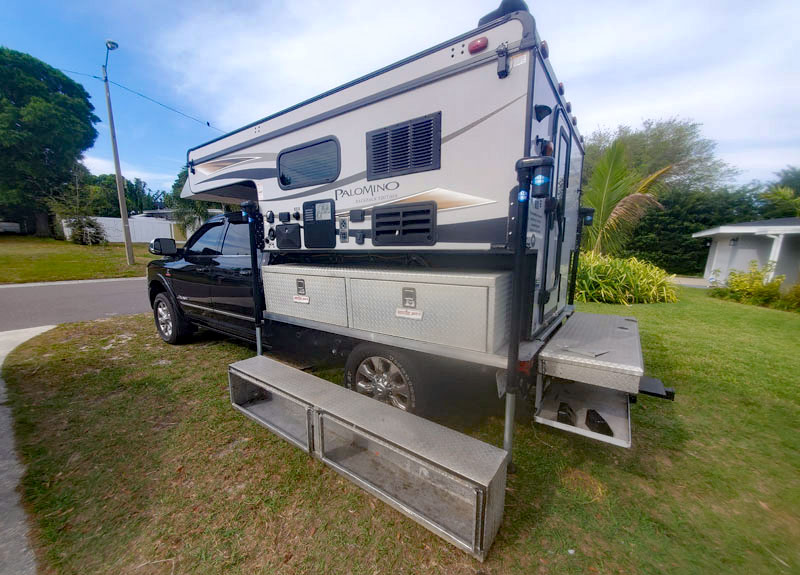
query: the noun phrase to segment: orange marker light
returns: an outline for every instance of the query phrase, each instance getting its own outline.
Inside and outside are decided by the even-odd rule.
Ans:
[[[472,41],[468,45],[468,50],[470,54],[475,54],[485,49],[488,45],[488,38],[484,36],[479,38]]]

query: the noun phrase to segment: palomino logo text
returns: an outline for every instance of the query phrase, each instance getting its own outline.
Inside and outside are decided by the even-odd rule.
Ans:
[[[352,197],[368,195],[373,196],[377,193],[385,191],[392,191],[399,188],[399,182],[395,181],[391,181],[384,184],[373,184],[347,189],[337,188],[335,191],[335,199],[338,200],[344,197]]]

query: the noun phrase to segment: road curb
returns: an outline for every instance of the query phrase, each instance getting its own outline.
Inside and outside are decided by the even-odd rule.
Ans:
[[[11,408],[6,404],[7,398],[5,383],[0,374],[0,574],[36,575],[36,563],[29,537],[28,520],[22,505],[17,489],[24,470],[15,450]],[[23,342],[56,326],[44,326],[0,332],[0,368],[9,353]]]
[[[10,283],[12,284],[0,284],[0,289],[6,288],[25,287],[55,286],[62,285],[86,284],[93,283],[114,282],[138,280],[145,280],[147,276],[136,276],[138,277],[118,278],[95,279],[83,280],[68,280],[48,282]]]

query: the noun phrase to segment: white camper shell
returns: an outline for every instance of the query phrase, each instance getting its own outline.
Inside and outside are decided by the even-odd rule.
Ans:
[[[522,157],[540,154],[543,139],[555,146],[557,186],[566,217],[550,230],[547,282],[535,289],[552,293],[541,313],[531,316],[533,332],[566,306],[568,269],[574,247],[583,152],[581,140],[547,59],[543,58],[532,16],[518,11],[466,34],[188,151],[189,178],[182,197],[237,203],[256,199],[267,219],[267,251],[277,253],[294,251],[363,253],[454,252],[489,254],[509,254],[511,198],[518,179],[513,162]],[[548,243],[544,200],[531,201],[527,245],[538,254]],[[542,278],[545,258],[538,257],[535,278]],[[537,119],[534,107],[551,112]],[[473,54],[475,43],[484,47]]]
[[[358,409],[312,376],[257,358],[231,366],[231,396],[234,406],[476,557],[484,558],[501,520],[505,466],[510,458],[514,413],[513,392],[529,389],[537,407],[534,421],[624,447],[631,446],[629,402],[640,390],[666,395],[659,382],[645,378],[636,319],[573,313],[571,302],[583,217],[579,203],[584,151],[576,120],[549,63],[546,45],[538,37],[533,17],[524,10],[503,15],[467,33],[188,151],[189,177],[181,197],[235,203],[257,201],[264,226],[262,278],[265,308],[263,318],[388,347],[497,367],[498,391],[503,394],[508,366],[519,367],[522,384],[508,389],[504,450],[476,442],[482,473],[473,475],[453,463],[435,428],[408,413],[368,418],[369,402]],[[525,180],[519,159],[552,167]],[[391,477],[406,476],[412,491],[393,490]],[[354,467],[326,450],[333,441]],[[526,237],[514,231],[523,219],[527,211]],[[419,497],[427,484],[437,497]],[[421,435],[397,433],[407,426]],[[471,451],[466,439],[458,449]],[[378,460],[360,460],[371,452]]]

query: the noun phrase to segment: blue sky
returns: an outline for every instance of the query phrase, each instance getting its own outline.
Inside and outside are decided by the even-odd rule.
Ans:
[[[228,131],[473,28],[479,17],[496,7],[500,0],[422,1],[344,0],[340,2],[216,2],[94,1],[48,2],[16,0],[4,3],[0,25],[0,44],[31,54],[55,67],[99,75],[108,37],[121,45],[110,57],[109,78]],[[768,178],[788,164],[800,165],[800,33],[800,2],[793,0],[750,2],[708,0],[647,2],[611,1],[530,2],[540,35],[549,42],[553,67],[566,88],[583,133],[620,124],[638,126],[643,119],[679,116],[703,123],[705,135],[718,142],[719,156],[740,170],[737,182]],[[168,187],[185,161],[186,150],[220,133],[166,110],[112,85],[112,96],[124,176],[143,178],[154,190]],[[85,153],[85,163],[94,174],[113,171],[102,82],[83,76],[71,76],[88,89],[100,120],[96,145]]]

